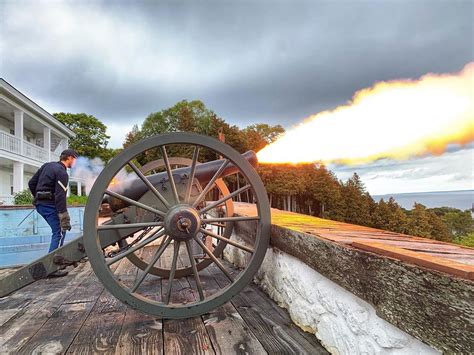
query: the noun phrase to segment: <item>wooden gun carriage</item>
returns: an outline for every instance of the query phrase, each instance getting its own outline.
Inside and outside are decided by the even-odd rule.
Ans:
[[[250,283],[262,262],[268,246],[271,222],[270,210],[264,186],[255,170],[257,159],[254,152],[248,152],[242,155],[229,146],[213,138],[189,133],[170,133],[143,140],[121,152],[103,170],[97,178],[90,192],[84,215],[84,235],[0,280],[0,298],[5,296],[57,270],[87,258],[101,283],[118,299],[133,308],[146,313],[164,318],[188,318],[205,313],[225,303]],[[199,300],[184,304],[172,302],[173,280],[192,276]],[[228,285],[212,294],[204,294],[199,273],[212,264],[230,281]],[[247,265],[233,277],[220,258],[225,248],[235,248],[246,254]],[[251,195],[256,206],[257,215],[248,217],[234,216],[233,199],[245,192]],[[255,225],[254,245],[244,244],[232,238],[233,225],[241,221],[252,221]],[[133,284],[123,282],[114,272],[114,264],[126,257],[139,271]],[[163,278],[168,279],[166,291],[161,298],[149,292],[149,280],[146,293],[142,291],[143,281],[151,275],[157,283]],[[230,176],[235,174],[245,181],[244,185],[231,193],[227,186]],[[172,249],[172,260],[169,267],[161,267],[158,262],[168,248]],[[105,201],[114,213],[110,219],[104,221],[98,216]],[[146,246],[157,246],[148,260],[139,256]],[[149,163],[137,168],[137,161],[146,156],[158,158]],[[217,160],[199,163],[202,158],[208,160],[212,157]],[[178,258],[187,260],[178,266]],[[169,151],[179,156],[168,157]],[[186,257],[181,257],[180,248]]]

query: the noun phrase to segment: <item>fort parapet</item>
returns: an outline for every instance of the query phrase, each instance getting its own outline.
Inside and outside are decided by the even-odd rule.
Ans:
[[[293,321],[307,331],[314,333],[329,351],[337,353],[376,353],[389,350],[395,353],[473,353],[474,313],[473,307],[474,293],[474,250],[452,244],[307,216],[284,211],[272,210],[272,226],[271,245],[264,262],[254,281],[259,284],[280,306],[287,308]],[[239,221],[234,230],[234,238],[251,244],[255,223]],[[236,248],[227,247],[224,256],[237,266],[243,262],[246,255]],[[254,214],[253,205],[236,203],[236,213],[243,216]]]

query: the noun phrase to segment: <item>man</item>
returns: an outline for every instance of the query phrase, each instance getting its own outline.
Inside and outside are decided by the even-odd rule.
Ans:
[[[50,162],[43,165],[28,182],[28,186],[34,197],[34,204],[38,213],[44,218],[52,230],[52,236],[49,251],[50,252],[63,245],[66,231],[71,230],[70,218],[67,209],[66,203],[68,180],[67,168],[73,167],[77,157],[77,153],[71,149],[66,149],[61,153],[59,162]],[[58,270],[50,276],[65,276],[68,272]]]

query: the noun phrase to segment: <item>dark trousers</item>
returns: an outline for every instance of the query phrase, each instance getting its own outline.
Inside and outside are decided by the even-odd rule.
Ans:
[[[48,252],[52,251],[63,245],[66,232],[61,232],[60,222],[56,208],[54,205],[44,204],[39,203],[36,205],[36,209],[40,215],[44,218],[52,230],[52,234],[50,246]]]

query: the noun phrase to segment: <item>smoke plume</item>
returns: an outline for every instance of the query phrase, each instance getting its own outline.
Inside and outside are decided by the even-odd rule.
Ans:
[[[349,164],[366,163],[380,158],[401,159],[428,154],[442,154],[450,144],[464,145],[474,140],[474,63],[468,63],[460,73],[439,75],[428,74],[416,80],[400,80],[378,83],[371,87],[356,92],[350,102],[331,111],[322,112],[312,116],[299,125],[290,130],[282,137],[259,152],[258,157],[260,162],[277,163],[294,163],[319,161]]]

